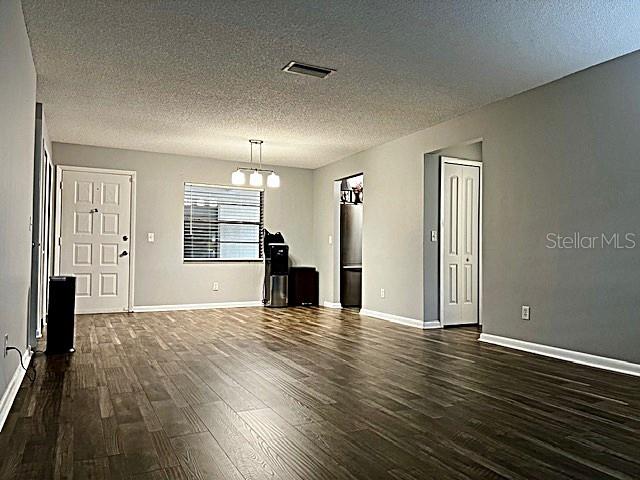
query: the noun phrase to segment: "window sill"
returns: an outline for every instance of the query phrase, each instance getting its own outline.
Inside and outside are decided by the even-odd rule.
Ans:
[[[264,259],[203,259],[201,260],[183,260],[183,264],[187,265],[190,264],[205,264],[228,263],[264,263]]]

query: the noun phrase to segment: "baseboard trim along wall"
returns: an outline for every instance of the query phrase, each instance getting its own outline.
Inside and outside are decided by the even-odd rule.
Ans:
[[[334,302],[324,301],[323,304],[324,307],[328,308],[341,309],[342,307],[341,303],[337,302],[339,303]]]
[[[572,362],[579,364],[607,370],[636,376],[640,376],[640,364],[633,363],[621,360],[575,351],[504,337],[482,333],[479,338],[480,341],[550,357]]]
[[[132,311],[137,313],[148,312],[169,311],[192,310],[217,309],[224,308],[258,307],[263,306],[262,301],[246,301],[244,302],[223,302],[215,303],[193,304],[163,305],[139,306],[134,306]]]
[[[20,365],[18,365],[0,401],[0,431],[1,431],[7,418],[26,372]],[[28,368],[32,353],[28,346],[22,357],[22,363]]]
[[[365,309],[361,309],[359,313],[362,315],[376,318],[389,321],[395,323],[422,329],[432,329],[441,328],[440,322],[436,321],[431,321],[425,322],[421,320],[376,311]]]
[[[78,315],[89,315],[100,314],[121,313],[126,313],[126,311],[115,311],[111,308],[99,309],[95,309],[85,310],[76,308],[75,310],[75,314]]]

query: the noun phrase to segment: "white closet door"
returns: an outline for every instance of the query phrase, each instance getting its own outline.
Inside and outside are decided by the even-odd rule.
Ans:
[[[443,166],[444,172],[444,208],[442,224],[443,258],[444,291],[443,300],[443,325],[478,324],[478,283],[479,209],[479,167],[444,162]]]

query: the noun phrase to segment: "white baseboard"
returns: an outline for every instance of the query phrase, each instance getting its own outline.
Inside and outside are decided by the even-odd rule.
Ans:
[[[217,309],[224,308],[258,307],[263,306],[262,301],[247,301],[243,302],[222,302],[216,303],[194,304],[162,305],[140,306],[133,306],[133,312],[146,312],[169,311],[192,310]]]
[[[640,376],[640,364],[633,363],[621,360],[570,350],[505,337],[482,333],[479,338],[480,341],[550,357],[568,361],[579,364],[612,371],[636,376]]]
[[[113,308],[97,309],[86,309],[75,308],[75,314],[80,315],[86,315],[109,314],[116,314],[127,313],[127,310],[114,310]]]
[[[377,318],[404,325],[422,329],[430,329],[441,328],[440,322],[436,321],[431,321],[425,322],[421,320],[375,311],[364,309],[360,309],[360,315],[362,315]]]
[[[324,307],[328,308],[341,309],[342,307],[341,303],[337,302],[339,303],[334,302],[324,301],[323,304]]]
[[[423,323],[423,329],[440,329],[442,328],[442,324],[438,321],[426,321],[424,322]]]
[[[0,431],[1,431],[8,416],[23,379],[26,373],[19,363],[0,401]],[[28,367],[32,354],[31,350],[27,347],[22,357],[23,364]]]

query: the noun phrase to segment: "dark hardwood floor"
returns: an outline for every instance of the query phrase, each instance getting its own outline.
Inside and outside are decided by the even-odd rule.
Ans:
[[[472,328],[421,331],[337,310],[300,308],[281,310],[248,309],[78,316],[77,353],[67,357],[34,357],[38,377],[33,385],[25,379],[0,437],[0,477],[22,479],[72,478],[201,479],[217,478],[358,479],[636,479],[640,478],[640,379],[479,343],[477,330]]]

